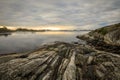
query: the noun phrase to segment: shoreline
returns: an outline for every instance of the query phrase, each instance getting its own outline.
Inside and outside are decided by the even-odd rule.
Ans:
[[[92,35],[91,37],[89,32],[87,35],[79,36],[88,42],[89,42],[89,44],[82,44],[76,43],[56,42],[51,44],[47,44],[43,46],[41,46],[38,50],[31,52],[28,53],[28,52],[21,54],[14,54],[2,56],[0,56],[0,79],[3,80],[110,80],[108,79],[116,80],[120,80],[120,55],[118,52],[117,54],[112,52],[111,52],[98,49],[95,48],[97,47],[92,44],[91,46],[90,43],[93,43],[96,45],[101,45],[104,49],[104,45],[106,46],[105,41],[106,40],[102,39],[107,37],[103,37],[105,35],[98,34],[97,32],[92,32],[91,31]],[[112,31],[106,34],[107,36],[108,34],[112,35],[112,38],[116,38],[114,41],[119,41],[119,36],[117,39],[115,34],[114,36]],[[99,40],[100,41],[92,42],[92,41],[96,40],[97,37]],[[118,42],[113,42],[113,44],[116,44]],[[110,38],[107,39],[111,39],[111,36]],[[102,37],[100,39],[101,35]]]
[[[52,80],[60,79],[65,80],[77,80],[75,79],[79,80],[83,79],[83,80],[87,79],[91,80],[95,79],[108,79],[110,75],[111,77],[111,79],[119,79],[119,76],[113,74],[118,72],[114,69],[117,68],[119,68],[120,55],[114,54],[107,52],[97,50],[88,45],[80,45],[62,42],[56,42],[56,43],[43,46],[39,49],[36,51],[28,53],[20,54],[15,54],[0,56],[0,76],[1,80],[5,80],[7,79],[12,80],[16,79],[19,80],[23,80],[27,79],[29,80],[44,79],[44,78],[47,80],[51,79]],[[115,64],[117,64],[117,67],[115,67],[114,63]],[[106,65],[110,66],[109,67],[109,68],[105,66]],[[8,66],[9,68],[6,67]],[[105,71],[108,70],[110,71]],[[17,77],[12,77],[15,76]],[[111,69],[112,67],[113,69]],[[120,71],[119,69],[118,71]],[[7,71],[7,75],[6,73]],[[69,72],[69,76],[68,74]],[[10,66],[12,67],[9,67]],[[104,67],[101,67],[102,66]],[[12,70],[9,70],[10,69]],[[110,73],[111,72],[113,73]],[[19,75],[20,74],[22,75]],[[106,75],[108,76],[105,76]],[[63,79],[64,78],[66,79]]]

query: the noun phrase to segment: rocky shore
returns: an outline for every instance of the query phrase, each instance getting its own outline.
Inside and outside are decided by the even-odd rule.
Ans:
[[[80,36],[77,36],[77,38],[81,39],[86,41],[88,45],[89,43],[90,46],[94,46],[96,49],[104,51],[113,53],[120,54],[120,23],[112,25],[109,26],[106,26],[102,28],[98,29],[95,30],[90,32],[90,33]]]
[[[112,51],[108,50],[109,51],[97,48],[96,43],[90,41],[94,41],[96,39],[95,36],[90,36],[90,33],[87,34],[83,36],[79,36],[77,37],[85,40],[89,43],[88,44],[70,43],[61,42],[57,42],[50,44],[44,45],[36,51],[31,52],[27,53],[15,54],[1,55],[0,58],[0,80],[120,80],[120,62],[119,47],[118,43],[119,43],[119,38],[113,41],[118,41],[113,43],[111,42],[106,43],[103,39],[103,34],[102,37],[97,37],[99,41],[95,41],[98,43],[106,44],[114,46],[118,46],[116,51],[113,49]],[[96,44],[94,46],[92,43]],[[116,52],[111,52],[114,50]],[[104,45],[101,45],[100,48]]]

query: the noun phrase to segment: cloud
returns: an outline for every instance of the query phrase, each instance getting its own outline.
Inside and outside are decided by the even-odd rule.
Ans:
[[[80,28],[82,29],[84,27],[89,28],[96,28],[106,25],[120,22],[120,0],[82,0],[68,0],[70,1],[62,0],[24,0],[25,1],[17,0],[0,0],[0,24],[3,25],[16,25],[30,26],[49,25],[68,25],[73,26],[76,28]],[[93,26],[94,24],[94,27]],[[90,27],[87,27],[88,26]]]

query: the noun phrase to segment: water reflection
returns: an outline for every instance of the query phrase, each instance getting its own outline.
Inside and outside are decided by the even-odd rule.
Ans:
[[[56,41],[61,41],[68,42],[77,41],[78,39],[77,40],[76,35],[80,35],[81,33],[81,35],[87,33],[88,31],[72,32],[59,32],[61,31],[55,32],[50,31],[48,32],[34,32],[36,33],[28,32],[15,32],[11,34],[13,35],[7,35],[7,37],[1,36],[0,37],[0,54],[7,53],[22,52],[30,51],[38,48],[42,45],[46,43],[50,43]]]
[[[38,32],[35,34],[39,34],[50,35],[71,35],[75,33],[71,32],[68,32],[56,31],[50,31],[46,32]]]
[[[6,37],[12,34],[13,33],[0,33],[0,36],[5,36]]]

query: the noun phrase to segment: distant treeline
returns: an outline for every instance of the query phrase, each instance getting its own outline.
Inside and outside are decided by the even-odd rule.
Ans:
[[[42,32],[46,30],[37,30],[36,30],[23,28],[19,28],[14,31],[25,31],[36,32],[41,32],[42,31]]]
[[[8,29],[7,27],[3,26],[4,27],[0,28],[0,33],[8,32],[12,32],[13,30]]]
[[[8,29],[8,28],[4,26],[0,28],[0,33],[11,32],[21,31],[26,32],[24,31],[35,32],[42,32],[47,30],[36,30],[23,28],[18,28],[15,30]]]
[[[51,30],[47,29],[41,30],[37,30],[24,28],[18,28],[15,30],[8,29],[7,27],[3,26],[4,27],[0,28],[0,33],[11,32],[15,32],[19,31],[24,32],[39,32],[52,31],[92,31],[90,30]]]

